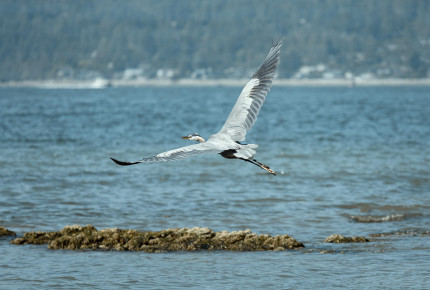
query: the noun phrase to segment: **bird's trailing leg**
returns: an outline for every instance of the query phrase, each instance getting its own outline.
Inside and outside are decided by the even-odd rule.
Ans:
[[[260,167],[261,168],[267,171],[271,174],[276,175],[276,172],[271,169],[266,165],[261,163],[254,159],[250,160],[252,159],[242,159],[249,162]]]

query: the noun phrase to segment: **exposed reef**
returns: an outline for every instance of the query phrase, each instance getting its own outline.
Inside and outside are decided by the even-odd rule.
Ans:
[[[274,236],[266,235],[258,235],[247,230],[228,232],[227,231],[215,232],[208,228],[204,228],[196,227],[191,229],[187,228],[171,229],[149,232],[141,232],[133,230],[116,229],[118,228],[97,230],[94,226],[90,225],[84,226],[74,225],[65,227],[57,232],[31,232],[25,233],[23,237],[17,238],[11,241],[12,244],[20,245],[27,244],[48,244],[48,248],[53,249],[82,250],[107,250],[157,252],[178,251],[218,250],[239,251],[279,251],[305,247],[302,243],[287,235]]]
[[[7,236],[16,236],[16,233],[12,231],[11,231],[6,228],[2,226],[0,226],[0,237]]]
[[[364,237],[359,236],[351,237],[345,237],[339,234],[333,234],[326,238],[324,242],[327,243],[354,243],[369,242],[369,240]]]

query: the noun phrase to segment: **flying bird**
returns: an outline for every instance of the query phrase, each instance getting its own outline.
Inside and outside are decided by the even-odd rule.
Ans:
[[[256,144],[242,144],[240,142],[245,140],[246,133],[250,130],[257,118],[257,116],[268,93],[280,59],[280,49],[282,45],[282,40],[274,42],[267,56],[259,68],[244,87],[224,125],[218,133],[211,135],[207,141],[197,133],[195,133],[181,138],[196,141],[199,143],[164,152],[153,156],[146,157],[134,162],[127,162],[121,161],[111,158],[116,164],[125,166],[148,162],[161,162],[178,160],[205,153],[218,153],[223,157],[229,159],[240,159],[258,166],[271,174],[276,175],[276,173],[266,165],[261,163],[254,159],[255,149],[259,146]]]

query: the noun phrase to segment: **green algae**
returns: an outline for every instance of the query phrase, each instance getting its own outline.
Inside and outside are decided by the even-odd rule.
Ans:
[[[324,243],[354,243],[369,242],[369,240],[364,237],[360,236],[350,237],[345,237],[339,234],[333,234],[325,239]]]
[[[290,249],[302,248],[304,245],[293,238],[287,235],[272,236],[268,235],[258,235],[248,230],[228,232],[227,231],[215,232],[208,228],[187,228],[169,229],[158,231],[139,232],[135,230],[117,229],[118,228],[97,230],[94,226],[90,225],[84,226],[75,225],[68,226],[57,232],[31,232],[25,233],[23,237],[17,238],[11,241],[12,244],[20,245],[27,244],[48,244],[48,248],[53,249],[82,250],[107,250],[130,251],[160,252],[179,251],[219,250],[236,251],[280,251]]]

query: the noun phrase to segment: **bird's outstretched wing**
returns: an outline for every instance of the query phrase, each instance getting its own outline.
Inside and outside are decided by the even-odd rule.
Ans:
[[[238,99],[224,125],[218,134],[227,134],[235,141],[241,141],[245,140],[246,132],[252,127],[256,120],[261,107],[269,90],[279,62],[280,56],[280,49],[282,45],[282,41],[280,40],[273,44],[265,60],[243,89]]]
[[[143,159],[133,162],[127,162],[121,161],[111,158],[116,164],[124,166],[132,165],[140,163],[149,162],[160,162],[173,161],[186,158],[197,155],[205,153],[218,153],[222,151],[214,147],[209,143],[199,143],[164,152],[157,155],[141,158]]]

